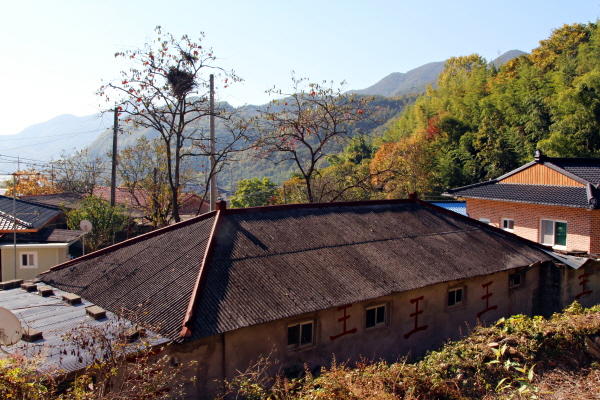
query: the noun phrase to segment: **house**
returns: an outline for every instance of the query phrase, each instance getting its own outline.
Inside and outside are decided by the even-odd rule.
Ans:
[[[74,293],[111,312],[134,314],[139,322],[172,341],[167,351],[183,363],[194,360],[199,364],[185,372],[197,382],[186,389],[190,398],[209,397],[216,380],[230,379],[260,357],[271,355],[288,374],[302,372],[305,363],[311,370],[329,365],[333,353],[340,360],[356,361],[360,356],[391,361],[407,355],[419,356],[480,322],[488,323],[512,314],[550,314],[577,299],[585,306],[600,301],[600,276],[597,263],[565,256],[555,265],[556,256],[546,247],[491,226],[411,197],[407,200],[388,200],[361,202],[297,204],[228,210],[221,201],[217,210],[120,243],[49,269],[38,277],[45,283],[64,291]]]
[[[495,179],[454,189],[448,189],[446,195],[466,199],[468,215],[472,218],[485,222],[530,240],[550,246],[559,251],[578,253],[600,254],[600,211],[598,203],[600,196],[600,158],[553,158],[545,156],[537,150],[533,161]]]
[[[0,281],[7,281],[17,279],[33,279],[41,272],[46,271],[51,267],[64,262],[70,259],[70,246],[79,241],[84,232],[82,231],[66,229],[65,213],[57,208],[26,201],[0,196]]]

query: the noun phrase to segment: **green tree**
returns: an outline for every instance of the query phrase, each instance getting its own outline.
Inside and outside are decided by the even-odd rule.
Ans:
[[[107,201],[95,196],[88,196],[82,202],[79,208],[67,212],[67,224],[70,229],[79,230],[81,220],[89,220],[93,226],[92,230],[85,235],[85,243],[87,251],[95,251],[104,246],[112,244],[115,242],[116,235],[121,232],[128,226],[130,219],[124,207],[119,205],[112,207]]]
[[[278,192],[277,185],[265,176],[263,179],[256,178],[240,180],[237,185],[237,189],[235,193],[231,198],[231,203],[234,208],[242,208],[258,206],[262,206],[270,204],[272,199],[276,196]]]

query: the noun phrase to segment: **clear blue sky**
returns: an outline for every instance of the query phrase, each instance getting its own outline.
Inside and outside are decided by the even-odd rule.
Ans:
[[[274,85],[284,90],[288,89],[292,70],[299,76],[319,80],[347,81],[347,89],[361,89],[371,85],[392,72],[404,72],[429,62],[442,61],[450,57],[478,53],[490,60],[509,50],[517,49],[529,52],[555,28],[567,23],[596,21],[600,15],[600,0],[509,0],[497,1],[475,0],[408,0],[364,1],[214,0],[170,1],[140,0],[29,0],[4,2],[0,27],[0,69],[2,124],[0,134],[14,134],[29,126],[63,114],[87,115],[99,111],[99,103],[93,93],[101,84],[101,79],[113,80],[125,66],[113,57],[115,52],[129,47],[142,46],[153,34],[156,24],[177,36],[186,33],[194,38],[202,31],[206,34],[204,43],[212,47],[221,67],[235,70],[245,81],[218,92],[219,99],[235,104],[262,104],[270,99],[263,91]]]

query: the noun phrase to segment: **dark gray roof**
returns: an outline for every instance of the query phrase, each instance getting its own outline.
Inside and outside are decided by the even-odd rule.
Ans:
[[[19,353],[31,357],[42,355],[41,369],[51,372],[70,372],[79,370],[94,363],[94,358],[83,349],[77,347],[74,343],[64,340],[64,335],[70,331],[86,328],[95,329],[109,334],[132,326],[129,321],[124,320],[107,311],[107,318],[96,320],[86,316],[85,308],[93,304],[82,298],[82,303],[71,306],[62,301],[62,295],[66,293],[54,288],[54,295],[47,297],[40,296],[35,292],[26,292],[19,289],[0,290],[0,305],[14,313],[21,322],[21,326],[40,330],[43,334],[43,339],[32,343],[21,341],[12,346],[4,347],[11,353]],[[154,335],[151,339],[153,344],[164,343],[166,339],[157,339]],[[5,357],[0,351],[0,358]]]
[[[59,217],[63,212],[58,208],[22,200],[16,200],[14,207],[16,213],[17,225],[17,230],[37,230],[41,228],[53,219]],[[0,230],[13,230],[13,198],[0,195]]]
[[[553,158],[545,156],[537,149],[534,160],[495,179],[475,184],[448,190],[444,195],[456,197],[515,202],[592,209],[597,208],[600,191],[600,158]],[[505,184],[501,181],[537,164],[544,165],[580,183],[585,186],[569,186],[530,184]]]
[[[76,293],[111,311],[118,312],[122,309],[135,312],[143,323],[162,326],[159,332],[173,339],[178,337],[184,322],[189,329],[187,341],[260,323],[409,290],[437,283],[487,274],[552,259],[530,242],[487,225],[420,201],[395,200],[357,203],[306,204],[216,211],[148,234],[55,267],[40,276],[42,280],[62,289]]]
[[[134,313],[140,322],[162,334],[171,338],[176,338],[181,330],[183,318],[196,282],[213,224],[213,216],[202,216],[191,220],[143,235],[104,249],[64,264],[53,271],[40,276],[43,281],[63,290],[75,293],[108,310],[118,313]]]
[[[22,199],[28,201],[47,205],[59,208],[63,206],[69,209],[75,209],[79,208],[82,201],[85,197],[84,195],[77,193],[64,192],[66,193],[60,193],[43,195],[31,196],[23,196]]]
[[[69,243],[77,240],[86,232],[79,230],[58,229],[48,228],[43,228],[37,232],[17,234],[17,242],[21,243],[25,242],[30,243],[36,242],[41,243]],[[5,240],[10,240],[12,243],[12,235],[8,235]]]
[[[590,201],[588,197],[586,187],[568,186],[539,185],[523,184],[501,184],[495,180],[473,185],[446,191],[451,195],[459,197],[490,200],[524,203],[581,208],[591,208]],[[593,197],[596,198],[600,197],[598,190],[592,188]]]

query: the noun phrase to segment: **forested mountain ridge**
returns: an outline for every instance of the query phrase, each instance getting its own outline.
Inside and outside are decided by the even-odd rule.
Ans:
[[[566,25],[558,28],[529,55],[522,55],[507,62],[498,68],[492,67],[478,54],[448,59],[435,88],[431,87],[393,123],[376,144],[376,152],[370,165],[372,170],[393,169],[394,173],[379,177],[379,189],[388,197],[405,196],[407,192],[414,190],[427,193],[441,193],[447,186],[455,187],[483,181],[499,176],[531,160],[537,147],[550,156],[571,157],[600,157],[600,31],[596,23]]]
[[[425,92],[427,86],[433,84],[437,81],[439,74],[444,70],[444,62],[432,62],[411,70],[405,73],[395,72],[390,74],[371,86],[365,89],[350,91],[354,93],[368,95],[378,95],[390,97],[397,97],[413,93],[420,93]],[[499,67],[514,58],[527,53],[519,50],[510,50],[501,55],[489,63]]]

